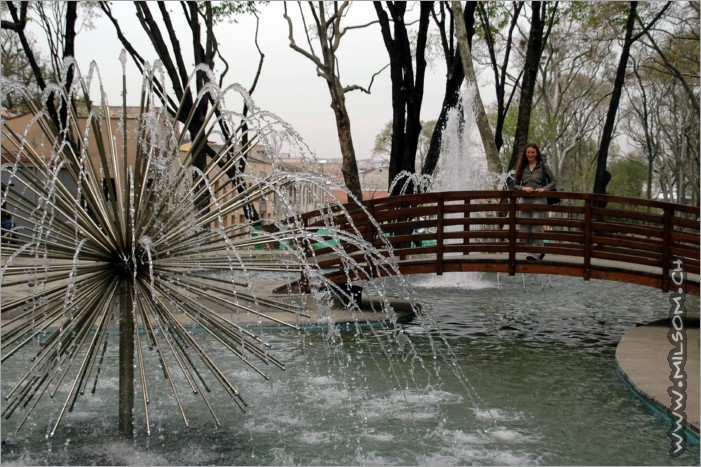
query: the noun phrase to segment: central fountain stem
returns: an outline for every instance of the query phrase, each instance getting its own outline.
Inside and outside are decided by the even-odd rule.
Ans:
[[[119,433],[121,437],[129,439],[133,437],[134,380],[134,322],[132,300],[132,296],[127,280],[123,280],[119,297],[119,310],[120,314],[119,333]]]

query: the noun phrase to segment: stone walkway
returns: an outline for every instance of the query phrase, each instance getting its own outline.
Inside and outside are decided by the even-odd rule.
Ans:
[[[670,376],[672,369],[668,361],[668,356],[673,347],[668,339],[669,323],[667,319],[636,327],[623,336],[616,350],[616,364],[634,389],[645,398],[666,411],[671,407],[672,401],[667,389],[671,386]],[[689,317],[686,328],[686,362],[684,368],[687,375],[686,396],[686,406],[687,426],[698,434],[699,430],[700,397],[699,388],[699,317]]]

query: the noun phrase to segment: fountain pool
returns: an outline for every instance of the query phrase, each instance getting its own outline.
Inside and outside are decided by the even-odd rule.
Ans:
[[[562,277],[485,275],[459,286],[437,286],[419,275],[409,279],[433,314],[475,394],[470,396],[445,363],[425,370],[412,360],[394,359],[391,367],[379,356],[383,329],[375,329],[380,339],[358,340],[355,332],[340,332],[340,345],[330,346],[326,333],[265,328],[266,337],[276,351],[287,355],[287,371],[276,372],[268,383],[233,358],[220,359],[222,365],[256,398],[244,415],[235,408],[222,415],[222,426],[216,429],[206,413],[190,413],[191,427],[186,429],[164,396],[152,409],[152,437],[136,435],[134,441],[121,441],[114,438],[116,374],[108,374],[99,382],[104,387],[73,412],[53,439],[46,438],[47,426],[34,426],[14,435],[14,419],[3,421],[2,459],[5,465],[410,465],[524,465],[699,465],[699,441],[690,442],[687,452],[679,458],[669,457],[668,421],[630,391],[617,372],[614,360],[615,346],[625,332],[635,325],[665,317],[669,307],[665,293],[634,285]],[[420,354],[430,357],[432,348],[419,322],[402,325]],[[404,389],[385,374],[393,369],[414,378]],[[3,364],[3,376],[22,371],[10,362]],[[698,298],[688,297],[689,310],[698,309]],[[200,339],[216,357],[217,346]],[[111,349],[105,357],[117,359],[116,349]],[[46,423],[46,417],[37,415],[35,424]],[[385,279],[389,291],[394,279]]]

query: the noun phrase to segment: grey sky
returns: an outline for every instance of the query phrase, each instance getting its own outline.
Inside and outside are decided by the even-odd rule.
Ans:
[[[316,73],[313,63],[289,47],[287,24],[283,17],[283,6],[280,1],[261,6],[259,44],[266,56],[260,81],[252,97],[258,106],[276,114],[295,128],[319,158],[340,157],[334,117],[326,84]],[[391,118],[391,93],[388,69],[375,79],[371,95],[356,91],[346,94],[357,157],[365,158],[370,156],[376,135]],[[118,59],[122,48],[110,23],[105,17],[96,21],[94,30],[81,30],[77,41],[76,54],[84,74],[91,60],[96,61],[108,90],[108,97],[112,106],[121,102],[121,65]],[[339,56],[343,85],[358,84],[367,87],[373,74],[388,63],[388,56],[383,44],[378,24],[364,29],[349,31],[342,41]],[[239,17],[237,23],[223,23],[217,31],[223,53],[230,65],[225,84],[239,83],[246,87],[251,85],[257,65],[258,56],[253,41],[255,25],[251,17]],[[435,67],[427,71],[422,120],[436,119],[442,102],[445,67],[439,60]],[[138,24],[132,2],[114,2],[113,7],[127,36],[135,44],[146,44],[139,50],[147,59],[154,60],[148,40]],[[355,2],[351,9],[347,24],[360,24],[376,18],[372,4],[368,2]],[[136,68],[130,62],[127,69],[129,80],[128,100],[130,104],[137,104],[140,82]],[[188,46],[189,28],[182,24],[182,46]],[[288,6],[294,18],[300,18],[296,3],[289,2]],[[302,36],[302,29],[294,31],[298,43],[306,43]],[[188,51],[186,58],[193,56]]]

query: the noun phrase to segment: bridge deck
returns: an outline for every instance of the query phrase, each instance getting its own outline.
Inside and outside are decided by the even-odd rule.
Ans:
[[[592,258],[590,265],[589,279],[611,280],[634,283],[658,288],[662,287],[662,268],[611,260]],[[509,260],[508,253],[473,253],[468,255],[454,254],[446,254],[443,259],[442,272],[492,272],[509,273]],[[583,277],[584,258],[562,255],[547,255],[542,261],[527,261],[525,253],[519,253],[516,258],[515,273],[547,274]],[[412,255],[396,262],[401,274],[437,274],[435,255]],[[687,273],[685,279],[685,291],[699,296],[699,287],[701,276],[697,274]],[[327,276],[333,281],[339,276],[347,276],[343,270],[336,273],[330,272]],[[359,263],[360,267],[367,267],[367,263]]]

